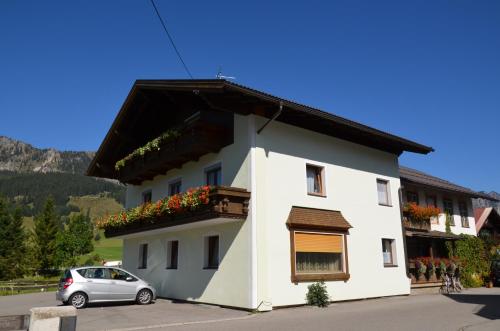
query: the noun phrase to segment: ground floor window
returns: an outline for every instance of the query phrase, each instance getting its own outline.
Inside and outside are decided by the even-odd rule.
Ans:
[[[217,235],[212,235],[214,236],[209,236],[205,237],[205,244],[204,242],[205,249],[204,268],[207,269],[217,269],[219,266],[219,236]]]
[[[388,267],[397,265],[396,260],[395,240],[393,239],[384,239],[386,238],[382,239],[382,246],[383,258],[384,266]]]
[[[148,246],[148,245],[149,244],[140,244],[139,247],[139,261],[138,268],[141,269],[146,269],[147,267]]]
[[[292,281],[296,282],[301,281],[330,280],[347,279],[347,267],[345,233],[321,232],[297,231],[291,230],[292,264]]]
[[[167,242],[167,269],[177,269],[178,267],[178,252],[179,242],[176,240],[172,240]]]

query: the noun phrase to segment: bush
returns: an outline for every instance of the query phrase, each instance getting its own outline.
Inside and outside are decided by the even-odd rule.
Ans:
[[[480,238],[473,236],[461,235],[461,239],[456,241],[454,254],[457,256],[460,262],[460,275],[462,284],[466,287],[477,287],[482,286],[483,282],[482,275],[489,273],[490,265],[490,261],[483,242]]]
[[[306,295],[306,300],[309,305],[312,305],[320,307],[327,307],[329,304],[330,299],[324,282],[317,282],[308,286],[308,292]]]

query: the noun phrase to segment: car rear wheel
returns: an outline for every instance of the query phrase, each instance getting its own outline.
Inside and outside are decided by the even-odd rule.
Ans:
[[[150,304],[152,300],[152,293],[150,290],[146,289],[141,289],[138,293],[136,299],[137,303],[141,305],[143,305]]]
[[[72,294],[69,299],[68,302],[69,303],[74,307],[77,309],[80,309],[85,308],[88,302],[88,298],[86,294],[82,292],[77,292],[73,294]]]

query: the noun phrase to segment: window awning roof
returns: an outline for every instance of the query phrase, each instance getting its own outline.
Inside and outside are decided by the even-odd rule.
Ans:
[[[452,240],[456,240],[460,238],[458,235],[452,233],[448,233],[439,231],[412,231],[406,230],[405,233],[406,236],[411,237],[433,238],[444,239]]]
[[[339,211],[292,206],[290,213],[288,217],[287,224],[290,228],[302,228],[324,230],[339,230],[346,231],[352,227]]]

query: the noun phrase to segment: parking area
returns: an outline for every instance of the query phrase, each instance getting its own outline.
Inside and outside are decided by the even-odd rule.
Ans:
[[[181,303],[175,303],[168,300],[158,299],[155,304],[144,306],[124,304],[95,305],[83,310],[78,311],[77,330],[236,330],[240,331],[251,330],[305,330],[313,328],[317,330],[401,330],[409,331],[416,330],[500,330],[500,288],[487,289],[479,288],[448,296],[432,294],[384,298],[341,303],[335,303],[324,309],[312,307],[305,307],[278,309],[268,313],[253,314],[243,311],[220,308],[215,306]],[[54,293],[39,293],[0,298],[0,315],[27,314],[31,307],[52,306],[59,304],[54,300]]]

